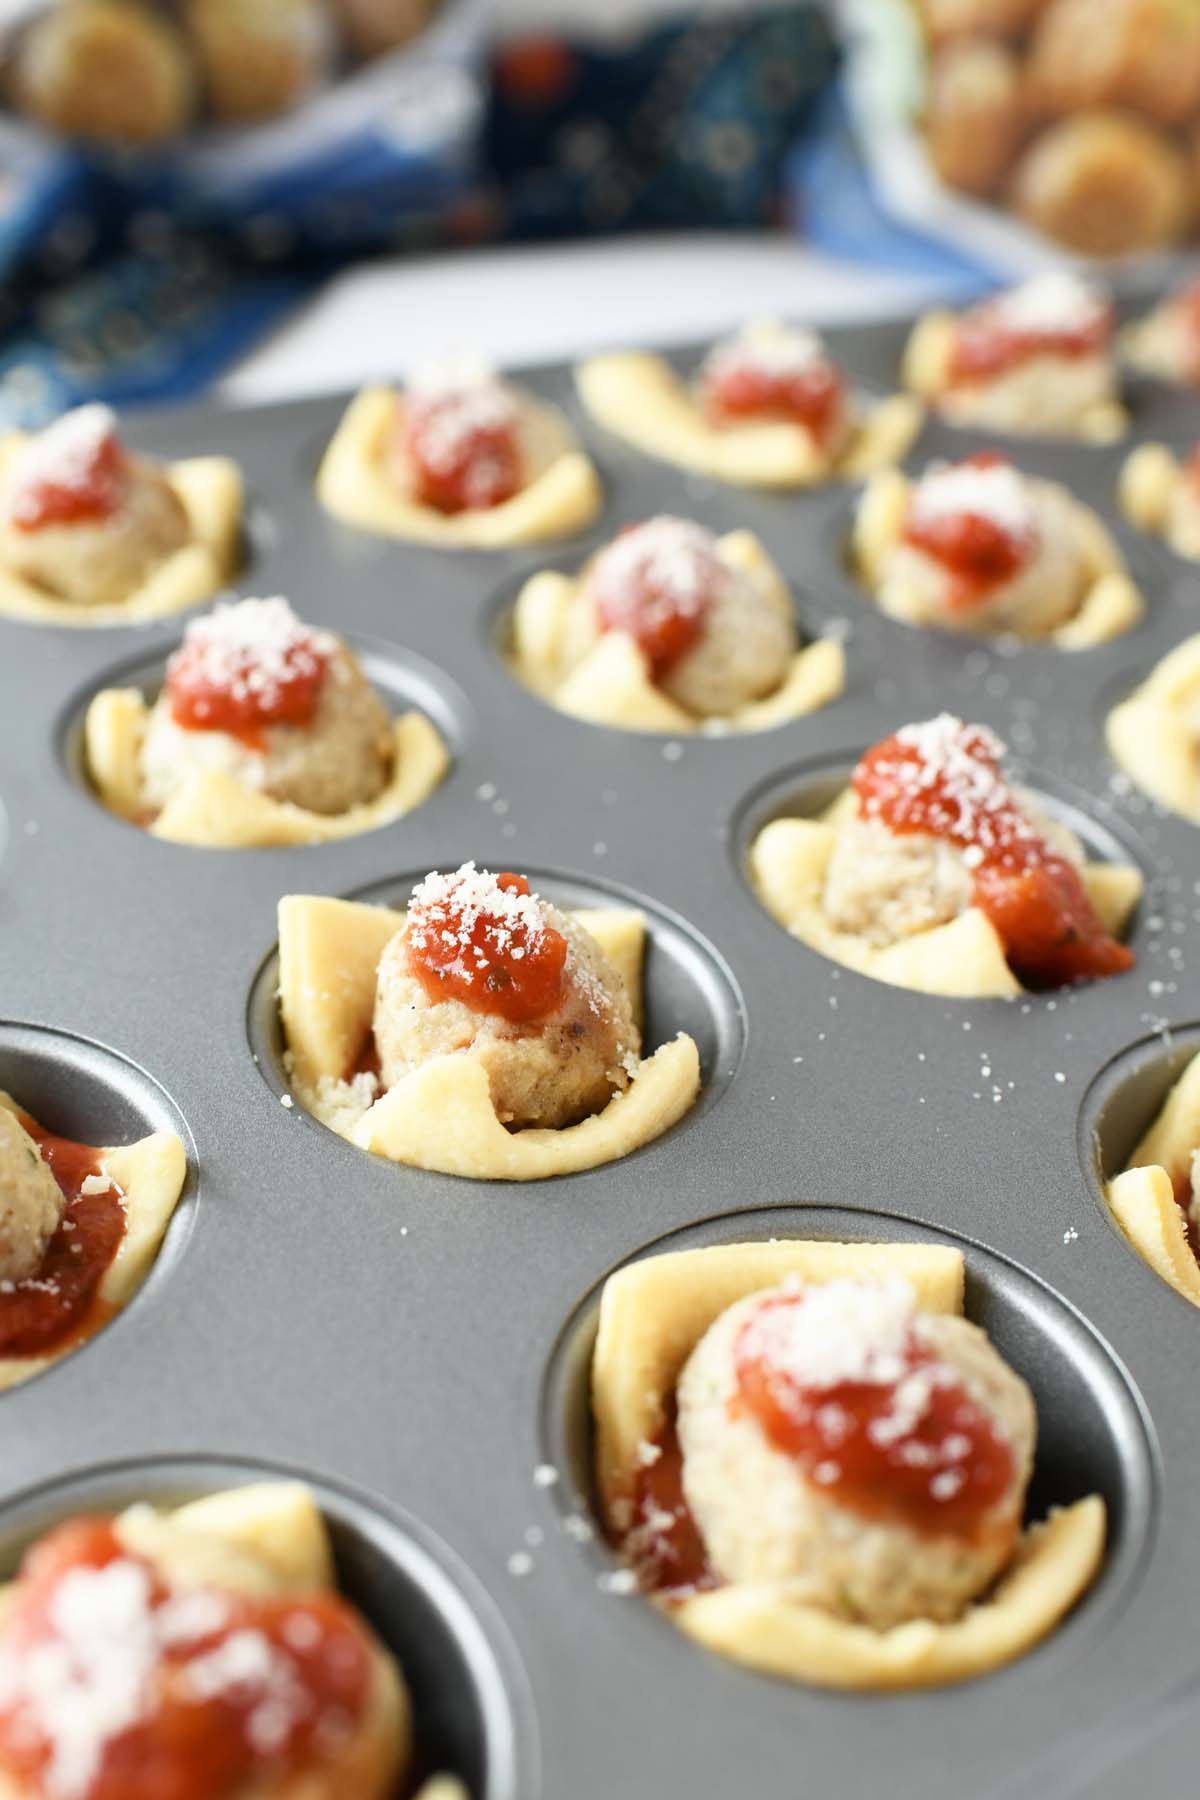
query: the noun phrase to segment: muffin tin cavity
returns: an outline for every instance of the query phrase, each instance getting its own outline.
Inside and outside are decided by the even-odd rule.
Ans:
[[[1039,1419],[1038,1447],[1026,1514],[1031,1522],[1095,1492],[1103,1498],[1109,1515],[1106,1559],[1091,1591],[1050,1643],[1077,1642],[1085,1624],[1093,1631],[1130,1596],[1152,1543],[1159,1502],[1159,1453],[1143,1402],[1106,1343],[1074,1308],[1034,1275],[980,1244],[894,1214],[826,1207],[795,1206],[718,1215],[642,1247],[632,1259],[706,1246],[780,1239],[946,1243],[963,1251],[967,1267],[966,1316],[985,1331],[998,1353],[1027,1380],[1033,1392]],[[590,1374],[603,1283],[589,1290],[567,1321],[550,1356],[541,1399],[541,1437],[546,1461],[561,1471],[555,1494],[564,1508],[588,1514],[597,1524],[592,1561],[609,1567],[594,1482]]]
[[[1170,1028],[1127,1047],[1103,1068],[1087,1090],[1080,1111],[1078,1129],[1079,1156],[1085,1173],[1093,1187],[1104,1185],[1128,1166],[1130,1157],[1159,1114],[1171,1089],[1200,1050],[1200,1024],[1194,1023]],[[1101,1194],[1099,1198],[1107,1218],[1112,1218]]]
[[[183,1458],[116,1464],[72,1476],[16,1497],[0,1517],[0,1580],[10,1579],[27,1547],[69,1516],[114,1514],[139,1501],[167,1508],[252,1481],[303,1480],[315,1496],[330,1532],[340,1591],[362,1613],[399,1662],[412,1695],[421,1773],[441,1771],[459,1776],[478,1800],[537,1800],[540,1789],[536,1732],[522,1670],[485,1593],[431,1533],[393,1508],[380,1512],[366,1498],[298,1471],[204,1458]]]
[[[702,1086],[698,1097],[684,1118],[683,1127],[717,1101],[737,1076],[745,1048],[748,1024],[745,1004],[733,974],[717,950],[681,918],[643,896],[620,887],[557,872],[522,867],[534,891],[564,910],[634,906],[646,914],[643,1055],[647,1056],[682,1032],[694,1039],[700,1056]],[[285,1045],[278,1006],[278,954],[275,946],[261,966],[249,993],[247,1019],[250,1047],[261,1074],[277,1097],[290,1094],[290,1080],[284,1063]],[[427,871],[423,869],[371,884],[342,897],[350,900],[402,909]],[[453,855],[438,864],[444,869],[458,866]]]
[[[393,717],[417,709],[434,724],[454,757],[458,757],[474,726],[470,704],[458,685],[432,662],[412,652],[372,638],[343,634],[369,681]],[[73,783],[100,804],[88,767],[85,748],[85,721],[90,704],[103,689],[137,688],[148,704],[152,704],[162,688],[168,658],[182,640],[176,637],[166,650],[114,664],[72,697],[61,715],[56,734],[60,759]],[[0,829],[0,849],[4,839]]]

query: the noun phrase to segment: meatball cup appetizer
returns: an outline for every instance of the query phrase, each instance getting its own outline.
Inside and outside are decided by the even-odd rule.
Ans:
[[[1139,373],[1157,380],[1190,388],[1200,388],[1200,278],[1192,278],[1178,287],[1142,318],[1129,326],[1123,335],[1122,348],[1127,362]]]
[[[799,649],[793,600],[780,573],[753,534],[741,530],[719,538],[696,522],[661,515],[627,529],[593,557],[577,578],[546,570],[532,577],[521,590],[513,615],[513,665],[519,679],[560,711],[598,724],[674,733],[764,729],[815,710],[843,692],[845,674],[841,644],[823,639]]]
[[[1200,443],[1182,458],[1165,445],[1147,442],[1132,452],[1123,466],[1118,487],[1118,501],[1125,517],[1137,528],[1161,538],[1175,554],[1189,560],[1200,560]]]
[[[906,349],[903,368],[905,385],[953,425],[1021,435],[1052,435],[1106,442],[1123,434],[1129,422],[1120,401],[1119,379],[1113,352],[1114,316],[1109,299],[1066,270],[1042,274],[959,314],[935,311],[918,323]]]
[[[345,523],[380,534],[447,547],[500,548],[569,536],[587,526],[601,509],[602,491],[597,473],[559,411],[498,377],[480,358],[458,357],[420,369],[401,393],[382,387],[365,390],[351,403],[326,452],[317,477],[317,494],[327,511]]]
[[[856,767],[849,787],[820,818],[778,818],[763,828],[751,848],[751,873],[764,906],[787,931],[834,961],[878,980],[927,993],[963,997],[1004,997],[1122,973],[1133,966],[1133,953],[1119,940],[1141,896],[1142,876],[1130,865],[1088,863],[1081,842],[1063,822],[1045,813],[1035,796],[1009,784],[1000,763],[1005,747],[988,729],[945,715],[905,727],[870,750]]]
[[[91,626],[134,623],[177,612],[214,596],[234,575],[239,555],[243,502],[241,477],[235,464],[219,457],[193,458],[162,467],[130,451],[121,441],[113,413],[102,405],[89,405],[70,412],[32,438],[18,433],[0,437],[0,614],[32,622]]]
[[[8,1800],[231,1800],[391,1800],[415,1773],[411,1700],[395,1660],[355,1609],[338,1594],[328,1529],[307,1487],[291,1482],[253,1485],[215,1494],[165,1512],[140,1504],[115,1517],[68,1518],[30,1548],[0,1602],[0,1792]],[[457,1783],[436,1784],[446,1800],[467,1800]]]
[[[1200,1058],[1192,1059],[1168,1094],[1161,1111],[1133,1153],[1126,1169],[1107,1183],[1106,1194],[1111,1211],[1128,1239],[1152,1269],[1195,1306],[1200,1304]]]
[[[479,871],[470,862],[451,874],[432,873],[414,890],[408,912],[318,897],[286,897],[279,908],[280,997],[287,1066],[299,1099],[322,1122],[357,1146],[394,1161],[476,1179],[533,1180],[575,1172],[616,1160],[658,1137],[689,1110],[700,1088],[697,1045],[683,1033],[641,1060],[643,915],[615,908],[568,915],[532,893],[523,875]]]
[[[72,136],[142,146],[158,144],[180,133],[190,122],[196,103],[195,81],[187,47],[178,29],[158,10],[137,0],[73,0],[73,4],[48,5],[17,39],[10,82],[18,108],[48,129]]]
[[[948,1247],[775,1241],[652,1256],[611,1275],[604,1289],[592,1374],[598,1490],[612,1541],[667,1617],[707,1648],[764,1671],[827,1687],[899,1690],[962,1681],[1013,1660],[1050,1632],[1092,1583],[1105,1549],[1104,1501],[1091,1496],[1023,1532],[1022,1522],[1035,1451],[1036,1415],[1030,1390],[963,1314],[962,1256]]]
[[[1200,634],[1184,640],[1156,665],[1144,682],[1108,715],[1106,734],[1110,755],[1144,792],[1164,807],[1200,825]]]
[[[577,385],[584,406],[599,425],[648,455],[723,482],[748,487],[801,488],[840,478],[850,479],[904,457],[919,430],[923,412],[904,395],[870,406],[854,396],[846,377],[816,333],[771,322],[752,324],[710,350],[690,379],[680,375],[663,356],[642,352],[607,353],[590,359],[577,370]]]
[[[140,689],[105,689],[91,702],[84,727],[87,770],[102,801],[115,814],[171,841],[205,847],[235,848],[310,844],[355,835],[394,822],[429,797],[448,767],[448,753],[435,727],[418,711],[391,718],[348,647],[333,633],[303,626],[285,599],[279,597],[226,604],[188,626],[182,646],[168,661],[163,689],[150,705]]]
[[[997,453],[987,451],[957,463],[933,463],[914,481],[896,469],[880,473],[869,481],[857,509],[851,543],[853,570],[884,613],[905,623],[967,634],[1010,635],[1072,651],[1092,647],[1128,631],[1143,615],[1142,595],[1127,571],[1120,550],[1098,516],[1061,485],[1024,475]]]
[[[183,1145],[173,1133],[157,1133],[127,1147],[99,1148],[49,1133],[0,1090],[0,1390],[9,1389],[39,1374],[90,1338],[130,1302],[151,1269],[187,1179],[187,1162]]]

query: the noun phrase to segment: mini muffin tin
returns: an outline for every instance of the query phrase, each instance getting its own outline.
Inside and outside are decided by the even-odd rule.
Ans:
[[[237,413],[156,414],[130,426],[146,451],[236,456],[252,497],[241,592],[287,594],[302,617],[346,634],[389,702],[424,706],[452,745],[453,772],[417,812],[381,832],[306,850],[207,852],[160,842],[109,817],[85,785],[79,744],[86,701],[104,684],[155,681],[185,622],[80,632],[0,623],[0,1079],[52,1127],[103,1144],[170,1124],[189,1145],[191,1180],[154,1275],[126,1312],[86,1348],[0,1403],[0,1573],[63,1511],[193,1493],[279,1470],[311,1479],[333,1524],[344,1583],[406,1662],[433,1766],[457,1769],[479,1800],[715,1800],[888,1792],[900,1800],[1133,1793],[1165,1800],[1191,1788],[1200,1652],[1194,1622],[1200,1551],[1195,1312],[1136,1257],[1105,1213],[1100,1174],[1120,1167],[1200,1033],[1200,835],[1132,790],[1104,751],[1105,712],[1200,621],[1195,572],[1115,519],[1114,486],[1126,447],[1012,442],[1019,465],[1057,477],[1110,518],[1148,599],[1144,620],[1124,638],[1081,654],[917,631],[882,617],[844,569],[854,490],[768,496],[716,486],[650,461],[594,429],[575,404],[569,369],[530,371],[528,384],[567,409],[602,472],[608,503],[587,537],[542,549],[452,553],[367,537],[322,514],[311,485],[343,398]],[[959,1243],[969,1266],[968,1309],[1036,1390],[1041,1437],[1031,1512],[1099,1490],[1110,1508],[1110,1554],[1095,1587],[1049,1642],[1002,1671],[958,1688],[886,1698],[825,1693],[757,1675],[703,1653],[629,1589],[599,1530],[589,1474],[588,1359],[605,1274],[654,1250],[777,1235]],[[289,1095],[275,1009],[275,905],[288,892],[403,900],[422,873],[469,859],[528,872],[541,892],[570,905],[636,901],[648,912],[648,1044],[690,1030],[705,1064],[702,1099],[675,1130],[620,1163],[526,1187],[470,1183],[373,1160],[320,1126]],[[1134,860],[1147,876],[1129,976],[1012,1003],[939,1000],[856,977],[787,937],[757,902],[744,869],[751,836],[769,817],[826,801],[870,742],[944,708],[997,728],[1022,775],[1080,829],[1094,855]],[[674,740],[573,722],[523,690],[504,664],[506,619],[522,577],[545,565],[573,569],[624,522],[668,510],[756,532],[793,587],[804,631],[845,635],[847,692],[816,714],[760,735]],[[889,325],[829,334],[856,379],[880,394],[892,386],[905,328]],[[1136,434],[1187,443],[1195,401],[1141,383],[1131,391]],[[908,464],[959,454],[986,440],[929,423]]]

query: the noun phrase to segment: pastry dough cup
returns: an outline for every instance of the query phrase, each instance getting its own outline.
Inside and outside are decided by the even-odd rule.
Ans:
[[[138,624],[171,615],[211,599],[230,583],[239,566],[244,500],[242,478],[236,463],[222,457],[184,459],[166,466],[165,476],[185,509],[191,530],[190,541],[161,562],[148,579],[122,602],[89,606],[54,598],[52,594],[0,564],[0,615],[36,624],[52,624],[86,628]],[[0,437],[0,479],[28,441],[24,433]]]
[[[1187,505],[1189,484],[1180,460],[1168,447],[1158,443],[1145,443],[1132,452],[1123,465],[1118,486],[1118,503],[1124,516],[1139,530],[1161,537],[1176,554],[1188,560],[1200,561],[1200,490],[1194,490],[1196,496]]]
[[[947,310],[937,310],[922,317],[911,333],[903,355],[901,373],[904,387],[936,411],[947,423],[971,429],[991,429],[977,426],[968,408],[955,407],[955,392],[950,382],[950,371],[957,338],[957,316]],[[1002,435],[1072,438],[1088,443],[1104,445],[1118,440],[1128,432],[1131,421],[1126,408],[1114,399],[1097,402],[1083,411],[1071,429],[1060,428],[1050,431],[1034,428],[1021,433],[1008,432]]]
[[[520,681],[559,711],[588,722],[630,730],[681,734],[764,730],[818,710],[844,692],[845,658],[841,644],[831,639],[819,639],[796,652],[777,691],[720,718],[701,719],[672,700],[652,680],[649,663],[634,639],[625,632],[604,632],[584,658],[569,668],[564,657],[565,633],[583,578],[543,570],[524,583],[513,610],[512,668]],[[721,560],[730,567],[751,575],[768,587],[779,609],[791,618],[793,601],[780,572],[752,532],[736,530],[717,541]]]
[[[1051,1515],[1023,1535],[1011,1565],[989,1594],[948,1625],[921,1619],[884,1631],[848,1622],[790,1597],[784,1583],[730,1583],[710,1592],[656,1603],[683,1631],[713,1651],[765,1672],[829,1688],[872,1690],[929,1687],[963,1681],[995,1669],[1029,1650],[1058,1624],[1091,1584],[1105,1552],[1106,1516],[1103,1500],[1093,1495]],[[792,1278],[812,1284],[847,1278],[874,1282],[898,1274],[910,1282],[923,1309],[943,1313],[963,1312],[964,1270],[960,1252],[944,1246],[781,1241],[716,1247],[652,1256],[616,1272],[605,1285],[592,1373],[598,1483],[606,1515],[629,1492],[638,1468],[638,1445],[662,1432],[679,1375],[693,1348],[718,1317],[738,1300]]]
[[[96,1301],[104,1323],[124,1309],[143,1284],[157,1256],[187,1178],[187,1159],[183,1144],[172,1132],[157,1132],[131,1145],[101,1150],[101,1168],[125,1194],[126,1225],[118,1250],[98,1289]],[[63,1348],[36,1356],[0,1356],[0,1391],[8,1390],[44,1372],[95,1335],[93,1331],[83,1338],[73,1337]],[[18,1114],[22,1109],[11,1096],[0,1089],[0,1107]],[[0,1783],[0,1800],[6,1799]]]
[[[182,783],[147,828],[155,837],[196,847],[231,849],[298,846],[332,841],[375,830],[397,821],[425,801],[442,780],[450,764],[449,752],[435,726],[420,712],[410,711],[392,720],[393,770],[389,783],[375,799],[338,814],[320,814],[249,788],[222,771],[195,774]],[[103,689],[90,704],[85,720],[84,743],[86,769],[104,806],[130,823],[140,824],[150,810],[144,795],[139,758],[151,711],[139,689]]]
[[[1146,793],[1165,807],[1200,825],[1200,745],[1193,722],[1200,699],[1200,633],[1183,641],[1157,664],[1145,681],[1107,716],[1106,737],[1111,757]]]
[[[947,923],[930,928],[882,948],[830,924],[822,903],[826,871],[835,843],[838,819],[854,801],[846,789],[821,818],[778,818],[764,827],[752,844],[749,861],[754,885],[766,909],[790,934],[833,961],[879,981],[933,995],[963,998],[1013,998],[1024,991],[1005,959],[1002,940],[982,910],[972,906]],[[1092,904],[1107,932],[1120,936],[1142,896],[1143,880],[1133,865],[1088,863],[1081,873]]]
[[[308,1595],[326,1591],[337,1585],[326,1525],[308,1488],[299,1482],[264,1482],[219,1492],[164,1513],[142,1506],[131,1508],[116,1519],[118,1533],[129,1550],[147,1557],[179,1583],[207,1585],[232,1593]],[[356,1800],[388,1800],[413,1759],[411,1701],[392,1655],[372,1636],[371,1688],[362,1724],[340,1759],[336,1772],[295,1774],[270,1787],[270,1800],[337,1800],[352,1793]],[[0,1800],[37,1800],[31,1789],[0,1772]],[[416,1800],[467,1800],[458,1783],[449,1783],[439,1792],[436,1784],[422,1790]],[[267,1800],[267,1788],[253,1781],[240,1791],[243,1800]]]
[[[1074,615],[1049,633],[1036,637],[1016,632],[1000,633],[986,620],[976,629],[968,621],[957,628],[924,619],[915,604],[911,612],[899,596],[891,595],[885,610],[879,579],[885,557],[901,536],[909,507],[911,484],[902,472],[893,468],[874,475],[867,484],[857,508],[851,539],[851,556],[855,574],[879,607],[904,623],[926,629],[955,630],[955,635],[1021,636],[1025,641],[1048,643],[1066,651],[1092,648],[1124,634],[1139,622],[1145,609],[1142,593],[1127,570],[1119,548],[1094,510],[1072,499],[1071,504],[1089,581]]]
[[[1200,1148],[1200,1055],[1192,1059],[1171,1089],[1158,1116],[1131,1156],[1128,1168],[1109,1182],[1105,1190],[1110,1209],[1126,1237],[1152,1269],[1193,1305],[1200,1307],[1200,1268],[1188,1242],[1184,1213],[1176,1198],[1172,1176],[1189,1172],[1193,1151]]]
[[[522,437],[532,476],[518,494],[496,506],[446,515],[403,494],[388,474],[384,453],[404,398],[391,388],[375,387],[361,391],[348,407],[323,457],[316,481],[316,493],[325,510],[346,524],[377,534],[446,548],[495,549],[570,537],[592,523],[603,503],[603,491],[595,469],[558,410],[524,395],[520,396]]]
[[[312,1114],[355,1145],[395,1162],[472,1179],[532,1181],[577,1172],[617,1160],[662,1135],[691,1108],[700,1087],[699,1053],[693,1039],[682,1033],[641,1062],[628,1090],[613,1097],[603,1111],[569,1128],[508,1131],[495,1115],[486,1072],[469,1051],[437,1057],[412,1072],[366,1109],[349,1107],[342,1079],[358,1058],[372,1028],[378,964],[386,944],[405,922],[404,913],[379,906],[314,896],[287,896],[279,905],[280,1006],[291,1071],[299,1098]],[[574,916],[590,932],[625,981],[640,1026],[645,918],[637,911],[615,908],[579,912]]]
[[[831,459],[803,425],[777,420],[717,426],[710,424],[687,381],[661,356],[646,352],[620,352],[593,357],[580,365],[575,376],[581,400],[593,419],[612,434],[654,458],[731,485],[782,489],[812,487],[835,480],[854,480],[904,458],[921,429],[925,411],[913,398],[899,394],[879,403],[855,429],[847,448]]]

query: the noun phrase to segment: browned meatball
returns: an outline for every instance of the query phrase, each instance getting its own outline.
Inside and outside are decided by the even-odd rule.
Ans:
[[[18,106],[49,128],[68,134],[141,145],[156,144],[181,132],[193,112],[195,93],[191,64],[182,37],[166,18],[131,0],[74,0],[73,4],[55,6],[35,22],[19,41],[14,79]]]
[[[0,1107],[0,1282],[22,1281],[37,1273],[48,1243],[58,1226],[63,1207],[63,1196],[55,1177],[16,1115],[5,1107]]]
[[[1029,89],[1036,104],[1054,112],[1068,113],[1091,107],[1126,104],[1167,124],[1183,122],[1200,104],[1200,7],[1175,0],[1054,0],[1040,22],[1033,44],[1029,66]]]
[[[1114,256],[1168,245],[1179,240],[1189,221],[1192,205],[1186,157],[1162,132],[1129,115],[1097,111],[1064,120],[1043,134],[1025,155],[1017,171],[1013,189],[1016,207],[1031,225],[1067,247],[1087,255]]]
[[[358,55],[369,58],[404,45],[423,32],[435,11],[437,0],[335,0],[336,10],[347,38]]]
[[[250,6],[243,0],[187,0],[184,19],[194,44],[212,112],[225,121],[244,121],[270,117],[286,111],[312,87],[327,65],[331,40],[326,12],[321,0],[257,0]]]
[[[1014,37],[1020,34],[1041,11],[1047,0],[919,0],[919,9],[928,34],[935,44],[970,36]]]
[[[1012,51],[996,43],[981,40],[960,42],[947,47],[934,59],[925,124],[931,159],[941,178],[950,185],[981,197],[997,191],[1009,172],[1024,135],[1025,117],[1019,63]]]

